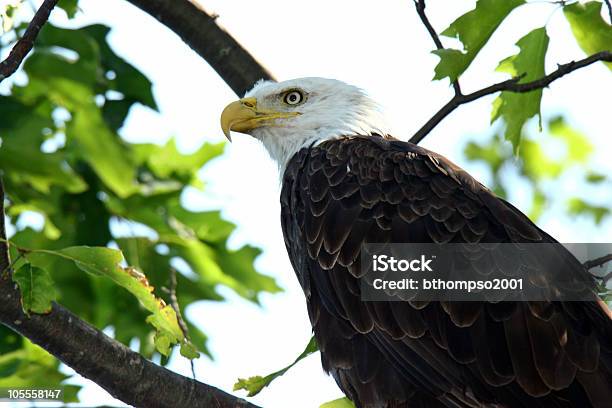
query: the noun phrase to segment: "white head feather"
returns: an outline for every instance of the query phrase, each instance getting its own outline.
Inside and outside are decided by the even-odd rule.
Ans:
[[[288,112],[293,111],[299,112],[301,115],[275,120],[273,125],[260,127],[252,130],[250,134],[261,141],[271,156],[278,164],[282,172],[291,157],[303,148],[343,136],[376,134],[388,135],[388,129],[378,104],[368,97],[362,89],[337,80],[313,77],[289,80],[284,82],[260,81],[244,96],[257,98],[258,107]],[[291,107],[282,101],[282,97],[289,90],[300,90],[304,96],[303,102]]]

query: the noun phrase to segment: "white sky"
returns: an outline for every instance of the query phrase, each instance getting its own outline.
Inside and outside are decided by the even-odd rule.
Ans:
[[[333,77],[361,86],[383,104],[398,137],[407,140],[452,94],[446,81],[430,83],[437,58],[429,53],[433,45],[409,0],[355,1],[348,0],[295,2],[277,0],[245,1],[200,0],[208,11],[220,14],[218,21],[281,80],[305,76]],[[279,295],[263,295],[261,308],[242,300],[227,289],[228,303],[200,302],[187,312],[211,338],[209,345],[217,361],[202,358],[196,362],[197,379],[230,391],[236,378],[268,374],[294,360],[309,339],[310,331],[303,296],[286,255],[279,222],[279,186],[276,168],[256,141],[237,134],[225,155],[206,168],[201,175],[208,184],[208,192],[186,194],[186,205],[193,209],[222,208],[226,217],[241,226],[231,240],[232,247],[251,242],[265,249],[257,264],[260,271],[275,277],[286,291]],[[72,23],[55,11],[54,22],[76,26],[102,21],[113,28],[110,39],[113,49],[143,71],[153,81],[161,115],[141,107],[134,109],[121,135],[132,141],[164,141],[170,136],[177,136],[180,148],[192,151],[204,141],[223,140],[218,122],[221,109],[236,97],[210,67],[167,29],[125,1],[118,0],[81,0],[82,14]],[[609,124],[611,83],[610,71],[599,63],[556,82],[545,92],[542,107],[544,118],[568,112],[574,125],[588,134],[597,150],[594,162],[601,172],[610,174],[612,144]],[[499,60],[517,52],[513,44],[527,32],[548,22],[547,29],[551,39],[547,62],[548,71],[556,68],[556,64],[583,57],[556,5],[539,1],[515,10],[461,80],[465,92],[507,78],[494,70]],[[318,355],[308,358],[251,401],[266,407],[317,407],[322,403],[342,396],[334,381],[322,372]],[[466,163],[460,154],[466,140],[489,135],[491,96],[458,109],[430,134],[423,145],[450,157],[486,183],[484,167]],[[595,230],[590,222],[569,220],[553,209],[539,225],[564,242],[612,241],[612,221]],[[475,1],[433,1],[428,1],[428,14],[438,32],[474,5]],[[94,385],[87,385],[80,396],[86,405],[112,403],[106,393]],[[189,363],[183,358],[170,364],[174,370],[189,376]],[[521,208],[529,202],[519,190],[514,202]]]

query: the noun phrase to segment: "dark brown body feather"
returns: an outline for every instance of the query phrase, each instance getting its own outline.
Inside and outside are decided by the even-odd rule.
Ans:
[[[323,366],[358,408],[495,406],[500,407],[612,407],[612,324],[606,307],[600,302],[515,302],[492,303],[478,302],[449,303],[361,302],[358,277],[361,244],[368,242],[556,242],[514,207],[493,195],[465,172],[444,158],[417,146],[388,138],[369,136],[332,140],[301,151],[290,160],[284,175],[281,198],[283,231],[290,258],[306,297],[309,315],[321,352]],[[577,274],[586,272],[569,253],[560,251],[559,255]]]

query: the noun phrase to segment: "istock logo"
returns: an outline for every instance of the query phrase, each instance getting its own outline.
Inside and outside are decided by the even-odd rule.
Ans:
[[[433,271],[430,264],[436,256],[433,256],[428,259],[425,255],[421,255],[420,259],[396,259],[395,257],[386,255],[373,255],[372,263],[373,267],[373,271],[385,272],[387,271],[398,272],[398,271],[402,272],[411,271],[416,272]]]

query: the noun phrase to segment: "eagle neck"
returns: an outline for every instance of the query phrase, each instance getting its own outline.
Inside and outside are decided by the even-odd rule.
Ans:
[[[258,136],[271,157],[278,164],[281,180],[290,160],[303,149],[310,148],[328,140],[332,140],[341,138],[345,136],[335,132],[326,134],[317,132],[313,132],[309,135],[302,134],[300,138],[294,138],[290,137],[280,138],[274,134],[265,132]]]

